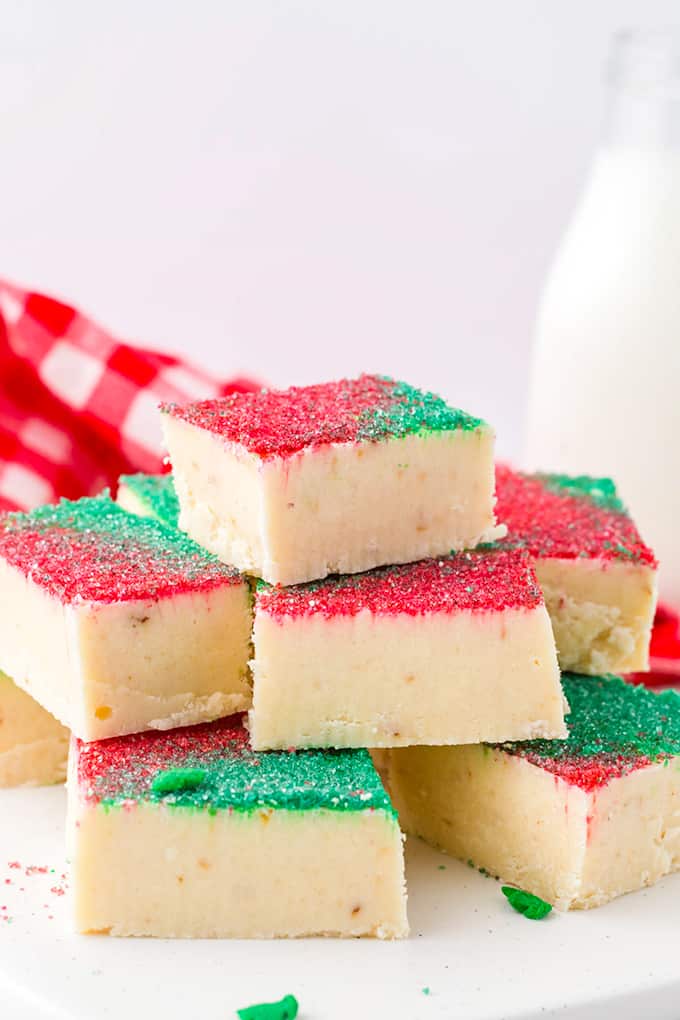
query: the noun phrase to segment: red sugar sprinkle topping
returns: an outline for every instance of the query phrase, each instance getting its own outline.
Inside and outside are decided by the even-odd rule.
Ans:
[[[283,390],[264,390],[254,393],[236,394],[183,406],[163,404],[161,410],[196,427],[205,429],[227,442],[238,444],[259,457],[290,456],[306,448],[332,443],[351,443],[397,437],[423,430],[473,429],[483,425],[481,421],[447,405],[440,397],[382,376],[365,374],[358,378]]]
[[[352,616],[366,610],[375,615],[422,615],[427,613],[484,612],[514,609],[532,609],[542,604],[542,596],[527,555],[524,551],[494,547],[398,566],[379,568],[362,574],[345,575],[307,584],[287,587],[259,587],[256,596],[256,609],[280,620],[317,615],[328,619],[338,616]]]
[[[508,527],[508,541],[518,541],[536,558],[596,558],[609,561],[631,561],[654,567],[656,563],[653,553],[643,542],[632,520],[625,511],[608,508],[584,495],[577,495],[548,486],[543,478],[516,472],[504,465],[496,465],[496,519]]]
[[[228,584],[241,583],[238,573],[204,551],[181,533],[164,527],[157,522],[128,515],[105,496],[39,508],[28,514],[7,514],[0,518],[0,557],[64,603],[83,601],[106,603],[137,600],[150,602],[182,593],[208,591]]]
[[[394,812],[367,752],[363,749],[329,750],[304,750],[292,754],[282,751],[253,753],[241,716],[166,732],[147,732],[91,743],[75,742],[79,793],[84,802],[110,809],[132,810],[138,802],[159,803],[187,810],[270,812],[274,810],[365,810],[371,807]]]
[[[149,731],[87,743],[76,739],[79,783],[83,791],[90,790],[89,799],[98,800],[94,790],[98,780],[105,774],[125,776],[132,759],[135,763],[136,784],[144,785],[145,778],[150,781],[162,768],[174,767],[177,759],[184,751],[196,761],[221,753],[236,756],[244,753],[249,747],[247,731],[243,724],[242,716],[232,716],[214,722],[179,728],[167,732]]]
[[[545,759],[528,751],[522,756],[529,762],[551,773],[568,784],[578,786],[586,792],[591,792],[614,780],[653,763],[648,757],[642,755],[636,756],[617,755],[613,754],[589,757],[580,757],[553,759]]]

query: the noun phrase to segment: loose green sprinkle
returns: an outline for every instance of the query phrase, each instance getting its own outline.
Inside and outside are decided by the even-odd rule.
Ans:
[[[422,989],[422,993],[427,996],[431,995],[431,991],[429,987],[425,987]]]
[[[502,886],[501,890],[514,910],[520,913],[528,919],[535,920],[540,920],[549,914],[553,906],[535,895],[520,889],[509,886]]]
[[[298,1003],[295,997],[291,995],[287,995],[279,1001],[271,1003],[263,1003],[241,1008],[236,1011],[240,1020],[294,1020],[298,1013]]]
[[[438,867],[438,870],[446,870],[446,865],[442,864],[441,863]]]
[[[164,771],[158,774],[153,781],[151,789],[156,794],[165,794],[193,790],[199,787],[205,779],[207,774],[205,769],[199,768],[188,768],[184,769],[175,769]]]

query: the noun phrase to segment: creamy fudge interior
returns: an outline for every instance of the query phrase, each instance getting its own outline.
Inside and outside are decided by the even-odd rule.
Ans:
[[[5,609],[0,619],[0,664],[16,683],[83,739],[92,740],[147,728],[165,729],[231,714],[250,706],[251,692],[248,664],[252,620],[248,587],[241,577],[177,532],[124,512],[106,497],[38,509],[30,514],[6,515],[0,527],[0,589]]]
[[[561,669],[587,674],[647,671],[650,636],[656,604],[656,559],[644,543],[610,479],[552,474],[524,474],[498,464],[496,469],[497,517],[508,526],[508,541],[530,551],[553,626]]]
[[[69,736],[69,731],[32,698],[13,683],[9,677],[0,671],[0,788],[27,785],[47,785],[62,782],[65,778]]]
[[[587,677],[566,674],[562,679],[571,709],[569,738],[565,740],[439,748],[413,747],[382,752],[380,764],[404,829],[442,849],[536,895],[563,909],[596,907],[619,895],[647,886],[680,866],[680,695],[673,691],[657,694],[614,677]]]
[[[469,547],[504,533],[495,526],[493,507],[493,432],[487,424],[445,404],[442,399],[380,376],[366,376],[333,384],[230,396],[183,407],[164,406],[163,423],[180,505],[180,527],[219,558],[269,582],[286,585],[321,578],[334,573],[351,573],[390,563],[402,563]]]
[[[401,833],[385,790],[365,750],[253,753],[240,717],[164,734],[145,733],[92,744],[74,743],[70,760],[68,825],[76,928],[85,933],[171,937],[299,937],[307,935],[401,937],[408,933]]]
[[[394,746],[414,744],[446,744],[565,735],[564,704],[550,622],[533,572],[524,552],[494,548],[287,588],[260,586],[256,592],[253,665],[254,695],[249,724],[254,748],[330,746]]]
[[[555,557],[535,561],[536,572],[551,620],[561,667],[566,670],[595,675],[606,673],[645,671],[649,668],[649,648],[657,595],[656,571],[648,566],[625,562],[606,562],[578,559],[562,559]]]

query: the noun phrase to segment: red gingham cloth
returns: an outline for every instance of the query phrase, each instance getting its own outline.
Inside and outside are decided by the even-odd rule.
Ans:
[[[119,474],[133,471],[158,472],[163,470],[158,404],[162,400],[184,401],[257,388],[255,383],[242,377],[223,381],[178,358],[119,341],[77,310],[42,294],[30,292],[0,280],[0,509],[27,509],[63,496],[71,498],[95,494],[107,485],[114,489]]]

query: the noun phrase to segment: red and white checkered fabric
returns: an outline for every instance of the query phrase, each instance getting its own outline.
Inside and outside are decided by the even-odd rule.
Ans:
[[[255,382],[242,378],[220,381],[200,369],[176,357],[121,342],[78,311],[45,295],[29,292],[0,280],[0,508],[25,509],[64,496],[71,498],[98,493],[106,485],[114,488],[120,473],[136,471],[159,472],[163,469],[158,404],[161,400],[184,401],[256,388]]]

